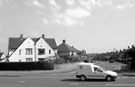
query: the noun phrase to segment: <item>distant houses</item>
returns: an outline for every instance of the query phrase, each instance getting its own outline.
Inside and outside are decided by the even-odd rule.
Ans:
[[[66,60],[70,60],[70,61],[74,59],[74,58],[78,58],[83,56],[84,52],[79,50],[78,50],[72,46],[69,46],[66,42],[66,40],[62,40],[64,41],[58,46],[58,52],[57,52],[59,56],[60,57],[65,59]]]
[[[8,57],[9,55],[8,60],[10,62],[29,62],[40,61],[44,61],[50,59],[55,59],[55,55],[57,52],[57,46],[54,38],[45,38],[45,36],[46,35],[42,34],[42,37],[37,38],[33,38],[29,37],[24,38],[22,34],[21,33],[20,37],[11,37],[9,38],[8,53]]]
[[[2,62],[6,60],[6,55],[2,52],[0,52],[0,61]]]

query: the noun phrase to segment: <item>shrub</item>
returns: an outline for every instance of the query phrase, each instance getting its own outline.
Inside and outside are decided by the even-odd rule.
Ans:
[[[54,68],[54,63],[52,62],[42,61],[44,62],[1,62],[0,65],[0,70],[53,70]]]

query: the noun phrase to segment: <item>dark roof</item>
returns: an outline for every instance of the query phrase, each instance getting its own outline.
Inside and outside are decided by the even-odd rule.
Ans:
[[[16,49],[17,48],[24,42],[26,38],[21,38],[23,39],[17,38],[9,38],[9,49]]]
[[[69,53],[67,52],[62,52],[64,53],[59,53],[59,56],[69,56]]]
[[[1,57],[3,54],[4,53],[0,53],[0,59]]]
[[[72,47],[65,43],[63,43],[59,45],[58,48],[58,52],[68,52],[75,51],[76,52],[75,48]]]
[[[31,38],[35,43],[41,38]]]
[[[9,49],[16,49],[27,39],[25,38],[21,38],[23,39],[19,38],[9,38]],[[53,49],[57,49],[57,45],[56,44],[55,39],[51,38],[45,38],[44,40],[46,41],[49,46]],[[41,38],[31,38],[35,43]]]
[[[77,49],[73,47],[72,48],[78,53],[82,53],[82,51]]]
[[[55,39],[51,38],[45,38],[45,41],[49,44],[51,48],[56,49],[57,49],[57,45]]]

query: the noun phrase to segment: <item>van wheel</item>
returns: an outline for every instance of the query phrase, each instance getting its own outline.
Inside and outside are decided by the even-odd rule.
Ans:
[[[86,79],[86,78],[83,74],[80,78],[81,81],[85,81]]]
[[[112,81],[114,79],[110,76],[107,76],[106,79],[108,81]]]

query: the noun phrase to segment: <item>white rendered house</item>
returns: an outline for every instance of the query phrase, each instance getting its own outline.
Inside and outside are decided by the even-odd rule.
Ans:
[[[38,61],[49,60],[46,58],[55,56],[55,52],[47,43],[44,39],[45,38],[38,38],[40,39],[36,42],[35,47],[36,51],[35,49],[36,55],[36,61]]]
[[[28,62],[41,61],[48,60],[48,58],[55,58],[55,53],[57,46],[55,40],[52,38],[45,38],[43,33],[42,37],[38,38],[34,38],[26,37],[28,38],[23,38],[23,34],[22,36],[21,34],[19,38],[9,38],[9,42],[8,51],[9,59],[8,57],[9,62]]]

